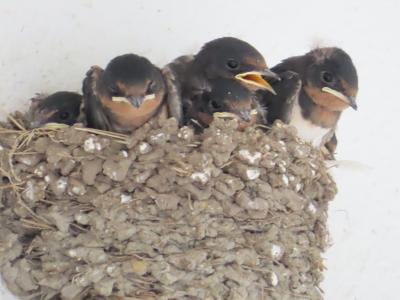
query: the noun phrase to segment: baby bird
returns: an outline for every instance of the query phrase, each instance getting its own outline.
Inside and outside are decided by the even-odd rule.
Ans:
[[[210,85],[210,81],[216,79],[230,79],[236,81],[251,91],[263,89],[275,94],[275,92],[267,80],[280,78],[267,67],[266,63],[264,58],[258,50],[248,43],[239,39],[231,37],[223,37],[211,41],[205,44],[195,56],[189,55],[179,57],[162,69],[169,89],[168,98],[168,105],[171,116],[176,118],[181,124],[183,120],[182,107],[189,101],[193,101],[193,96],[205,89]]]
[[[298,74],[302,82],[302,86],[297,98],[295,100],[289,123],[297,128],[298,133],[300,137],[317,147],[321,148],[326,145],[332,156],[335,151],[337,143],[335,132],[338,122],[343,111],[350,107],[357,111],[356,97],[358,90],[358,77],[356,69],[350,57],[344,50],[334,47],[328,47],[326,48],[317,48],[301,56],[297,56],[286,59],[272,69],[276,73],[281,74],[287,71],[292,71]]]
[[[50,95],[37,94],[39,96],[32,99],[27,116],[30,128],[35,128],[40,127],[48,123],[57,123],[69,125],[72,125],[77,122],[80,112],[80,108],[82,101],[82,95],[73,92],[65,91],[60,91]]]
[[[298,74],[294,72],[290,71],[286,71],[279,74],[280,80],[271,81],[271,85],[276,92],[276,95],[262,91],[258,91],[261,106],[266,110],[266,114],[265,119],[267,125],[271,125],[278,119],[285,123],[289,123],[290,122],[294,104],[296,101],[302,86],[302,82]]]
[[[215,115],[226,116],[237,119],[239,123],[239,129],[243,129],[254,124],[259,120],[263,118],[263,112],[257,101],[256,94],[248,89],[239,82],[233,79],[216,79],[209,81],[209,88],[193,96],[190,100],[186,101],[183,110],[185,123],[193,123],[206,127],[212,122]]]
[[[99,129],[124,133],[129,133],[142,125],[146,122],[157,112],[163,101],[166,92],[166,88],[161,71],[146,58],[133,54],[126,54],[117,57],[110,61],[110,62],[104,70],[97,66],[93,66],[87,73],[83,83],[83,87],[84,111],[88,127]]]

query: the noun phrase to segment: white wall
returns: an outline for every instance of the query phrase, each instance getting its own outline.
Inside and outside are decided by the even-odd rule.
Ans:
[[[400,280],[399,264],[400,212],[400,193],[399,176],[394,166],[399,167],[398,152],[400,102],[395,90],[399,84],[399,1],[353,1],[343,0],[329,1],[222,1],[214,0],[190,1],[168,0],[120,1],[82,0],[78,1],[30,0],[24,1],[0,0],[0,111],[1,117],[13,109],[25,107],[29,98],[36,92],[52,92],[65,89],[79,92],[82,79],[87,69],[94,64],[103,66],[116,55],[133,52],[144,55],[161,66],[180,54],[195,52],[206,40],[230,34],[246,40],[262,51],[271,66],[288,56],[304,53],[319,40],[324,45],[336,45],[342,47],[352,55],[360,76],[359,112],[347,111],[340,124],[339,139],[339,159],[356,161],[371,166],[369,170],[346,167],[334,172],[341,191],[331,207],[330,218],[333,246],[327,255],[328,270],[324,287],[327,300],[348,299],[398,299],[397,284]],[[6,295],[0,292],[0,299],[8,299]]]

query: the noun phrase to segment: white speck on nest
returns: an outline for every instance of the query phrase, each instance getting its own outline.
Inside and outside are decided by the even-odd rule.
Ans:
[[[61,191],[65,190],[67,185],[68,179],[65,177],[60,177],[57,181],[57,189],[61,190]]]
[[[151,175],[152,174],[151,171],[147,170],[141,173],[136,176],[135,177],[135,181],[138,183],[145,183],[146,181]]]
[[[30,200],[33,201],[35,199],[34,188],[33,182],[30,180],[29,180],[26,185],[26,187],[24,191],[25,197]]]
[[[32,166],[33,163],[32,158],[28,157],[20,157],[20,162],[28,166]]]
[[[289,184],[289,180],[287,176],[284,174],[282,175],[282,179],[285,185],[287,186]]]
[[[270,284],[273,286],[277,286],[279,281],[277,276],[275,272],[271,272],[270,275]]]
[[[107,266],[106,271],[106,272],[110,275],[115,271],[117,267],[114,265],[110,265],[112,266]]]
[[[295,191],[298,192],[301,190],[302,186],[302,184],[301,183],[297,183],[295,187]]]
[[[121,202],[122,204],[126,204],[132,202],[132,198],[131,195],[123,194],[121,194],[120,199],[121,197]]]
[[[318,211],[317,210],[316,206],[312,203],[310,202],[307,208],[307,211],[313,214],[314,214]]]
[[[161,133],[158,133],[154,135],[150,136],[150,141],[153,143],[157,143],[163,140],[164,138],[165,140],[165,135],[166,137],[165,133],[159,132]]]
[[[193,135],[193,132],[191,128],[185,126],[181,128],[178,134],[178,138],[186,140],[190,139]]]
[[[264,148],[266,151],[270,151],[271,149],[270,145],[266,144],[265,143]]]
[[[114,180],[117,180],[117,174],[118,176],[117,171],[112,171],[110,178]]]
[[[246,175],[249,180],[253,180],[257,179],[260,175],[260,171],[258,169],[250,168],[246,170]]]
[[[39,165],[36,169],[35,167],[34,174],[37,176],[42,177],[44,176],[45,166],[43,165]],[[46,182],[48,182],[47,180]]]
[[[205,172],[194,172],[196,173],[192,173],[191,178],[194,181],[202,183],[200,184],[205,184],[209,181],[210,175]]]
[[[299,248],[295,247],[293,247],[292,250],[292,255],[295,256],[299,256],[301,252]]]
[[[279,164],[278,167],[281,173],[286,173],[286,169],[287,170],[285,166],[283,164]]]
[[[89,218],[87,214],[79,213],[75,215],[75,219],[79,224],[86,225],[89,223]]]
[[[276,258],[274,259],[279,259],[282,255],[282,247],[278,245],[274,244],[273,244],[271,248],[271,253],[272,257]]]
[[[296,178],[292,175],[291,174],[288,178],[290,182],[293,182],[295,179]]]
[[[102,147],[100,143],[96,141],[94,137],[90,137],[84,141],[84,151],[89,152],[94,152],[96,150],[100,151],[101,149],[102,151]]]
[[[287,151],[286,144],[285,142],[281,140],[282,141],[277,142],[281,145],[281,151],[285,151],[286,152]]]
[[[83,195],[85,191],[84,190],[83,188],[77,186],[73,186],[75,187],[72,187],[72,193],[74,193],[76,195]]]
[[[297,155],[302,156],[304,155],[304,151],[300,148],[302,147],[297,146],[295,150],[296,150]]]
[[[261,153],[259,152],[255,152],[252,154],[249,150],[245,149],[243,149],[239,151],[239,156],[244,160],[250,164],[254,164],[261,159]]]
[[[93,152],[95,149],[94,141],[92,137],[91,137],[86,140],[85,139],[84,146],[84,150],[87,152]]]
[[[0,146],[0,151],[3,151],[4,149],[4,148],[1,144]]]
[[[141,142],[138,147],[139,151],[141,154],[145,154],[149,153],[152,149],[152,148],[149,144],[145,142]]]
[[[122,150],[121,153],[122,156],[126,158],[128,157],[128,152],[126,150]]]
[[[70,249],[67,251],[67,255],[72,258],[77,257],[77,253],[76,249]]]
[[[47,175],[44,177],[44,181],[47,183],[51,182],[50,181],[50,177],[51,176]],[[40,176],[39,174],[38,176]]]

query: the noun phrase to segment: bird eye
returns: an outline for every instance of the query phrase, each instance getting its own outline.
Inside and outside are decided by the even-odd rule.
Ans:
[[[118,96],[119,92],[118,93],[118,88],[115,86],[110,86],[109,91],[112,96]]]
[[[229,68],[233,70],[238,68],[239,66],[239,62],[237,62],[237,61],[233,59],[229,59],[226,64],[228,67]]]
[[[261,95],[259,94],[255,94],[251,96],[251,101],[253,102],[257,102],[261,100],[260,97],[261,99]]]
[[[63,113],[62,111],[59,115],[59,116],[61,120],[65,120],[69,118],[70,115],[69,112],[65,111]]]
[[[222,105],[216,101],[215,100],[211,100],[210,102],[210,106],[213,111],[217,111],[222,109]]]
[[[332,83],[334,78],[333,74],[329,72],[325,71],[324,70],[321,74],[321,78],[323,82],[328,83]]]
[[[146,95],[153,94],[155,90],[155,83],[154,81],[150,81],[150,83],[149,83],[146,91]]]

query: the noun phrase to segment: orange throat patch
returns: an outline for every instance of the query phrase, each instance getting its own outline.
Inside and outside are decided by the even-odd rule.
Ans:
[[[333,111],[340,112],[348,108],[349,106],[347,103],[333,95],[329,93],[325,92],[318,88],[306,86],[304,86],[304,89],[306,93],[311,99],[313,102],[319,106],[323,107],[328,110]]]
[[[115,118],[119,125],[132,129],[138,128],[145,123],[156,113],[162,102],[164,94],[163,93],[156,95],[156,98],[143,102],[140,107],[137,108],[130,104],[125,102],[116,102],[109,100],[101,100],[102,104],[112,112]]]
[[[324,92],[317,88],[305,86],[304,89],[307,95],[308,95],[315,105],[312,110],[310,116],[311,120],[313,123],[325,128],[334,128],[338,121],[342,111],[348,108],[349,105],[336,97],[328,93]]]

